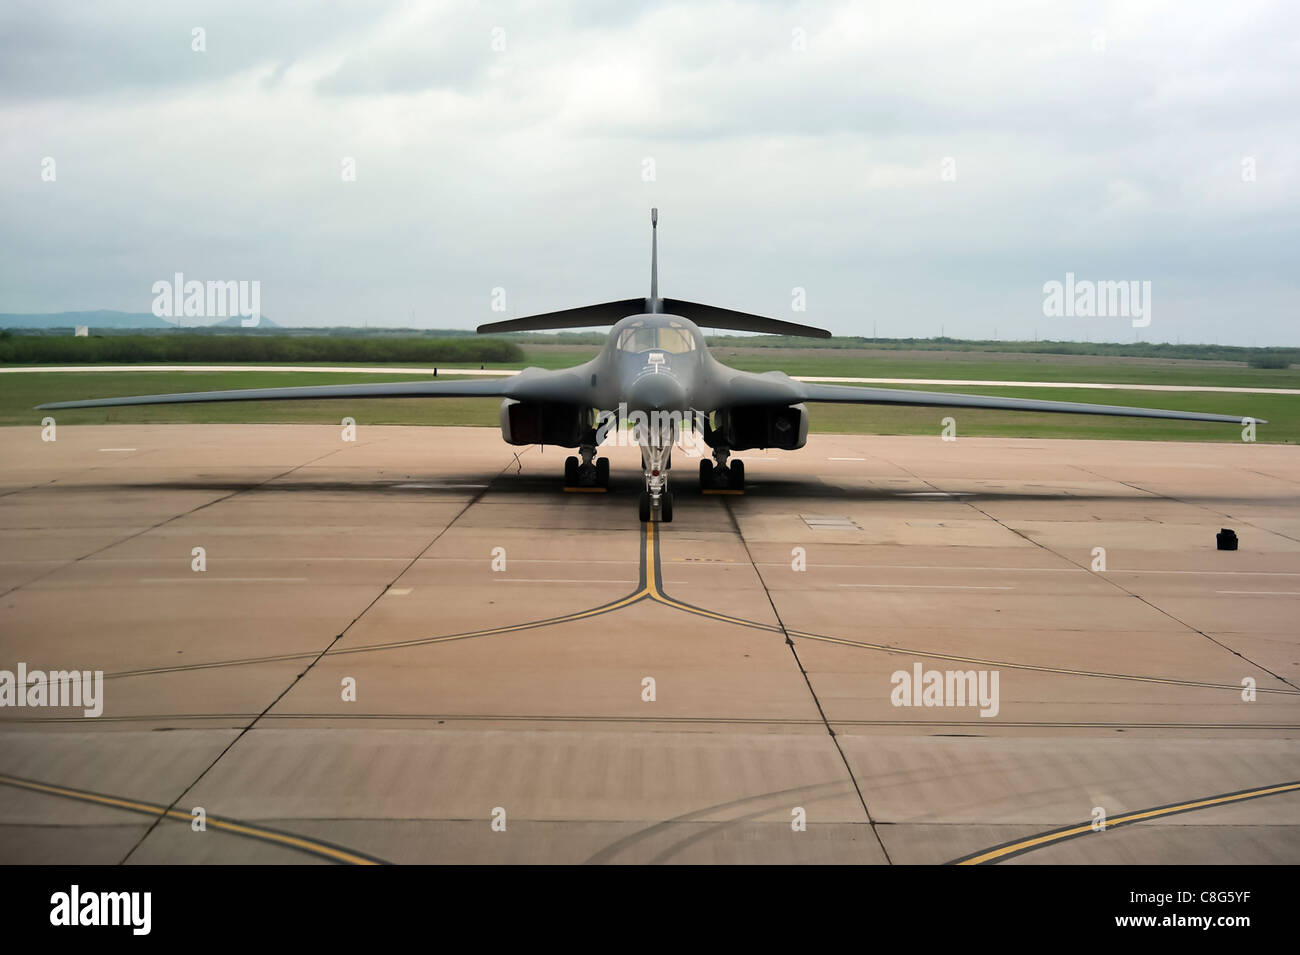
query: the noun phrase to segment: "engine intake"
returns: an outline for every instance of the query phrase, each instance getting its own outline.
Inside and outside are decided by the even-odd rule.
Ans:
[[[794,451],[805,446],[808,434],[809,418],[805,404],[788,406],[747,406],[715,412],[711,426],[706,428],[705,441],[712,447],[725,447],[734,451],[771,448]]]
[[[524,402],[507,398],[502,403],[500,410],[500,424],[503,440],[512,445],[552,445],[569,448],[579,447],[583,436],[593,425],[593,410],[577,404],[543,402]]]

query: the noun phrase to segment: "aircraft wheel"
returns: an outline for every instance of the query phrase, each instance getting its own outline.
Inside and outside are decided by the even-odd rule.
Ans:
[[[707,459],[702,459],[699,463],[699,479],[701,490],[707,490],[714,488],[714,467],[711,461]]]
[[[666,523],[673,521],[673,494],[670,492],[665,492],[661,497],[661,508],[660,513],[661,517],[661,521]]]
[[[640,520],[644,523],[650,522],[650,497],[648,493],[644,492],[640,495],[639,514]]]
[[[596,461],[596,482],[597,486],[606,488],[609,486],[610,474],[610,464],[608,458],[598,458]]]
[[[745,471],[743,461],[736,460],[730,464],[730,479],[729,486],[737,490],[743,490],[745,483]]]
[[[565,487],[577,487],[579,484],[579,459],[575,456],[570,456],[565,459],[564,470]]]

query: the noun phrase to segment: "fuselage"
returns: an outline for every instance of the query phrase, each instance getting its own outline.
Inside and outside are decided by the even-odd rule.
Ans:
[[[597,408],[613,410],[623,406],[630,412],[713,410],[704,406],[701,386],[713,361],[699,327],[683,317],[660,313],[645,313],[626,317],[614,325],[600,355],[583,367],[590,375],[593,403]]]

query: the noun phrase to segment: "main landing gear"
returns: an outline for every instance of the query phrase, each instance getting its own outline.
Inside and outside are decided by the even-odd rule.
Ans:
[[[576,455],[565,458],[565,489],[583,490],[590,489],[607,489],[609,484],[610,467],[608,458],[596,458],[596,444],[583,444],[579,449],[581,460]]]
[[[744,462],[739,460],[728,463],[730,452],[727,448],[717,448],[713,452],[714,463],[702,458],[698,467],[701,491],[720,491],[743,492],[745,483]]]

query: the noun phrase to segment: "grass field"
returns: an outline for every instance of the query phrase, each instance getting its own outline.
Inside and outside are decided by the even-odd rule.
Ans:
[[[1239,442],[1240,427],[1205,423],[993,411],[813,404],[810,408],[814,433],[938,434],[944,415],[956,418],[958,436],[991,436]],[[389,424],[497,426],[499,399],[381,399],[200,404],[58,411],[55,417],[59,424],[146,423],[336,423],[345,415],[362,424]],[[29,373],[0,375],[0,425],[37,427],[43,415],[33,407],[40,403],[83,398],[188,391],[383,381],[384,374],[268,372],[252,368],[237,372],[141,372]],[[1113,390],[947,386],[933,390],[1212,412],[1266,419],[1271,423],[1258,427],[1257,441],[1271,443],[1300,443],[1299,398],[1292,396],[1204,393],[1167,393]],[[1078,365],[1063,369],[1035,359],[1023,362],[963,363],[957,376],[951,366],[934,370],[931,363],[866,368],[860,360],[846,366],[830,355],[827,360],[800,357],[780,365],[793,374],[875,377],[927,377],[1012,378],[1016,380],[1080,380]],[[1182,383],[1274,387],[1296,386],[1294,381],[1278,383],[1275,372],[1259,371],[1267,383],[1251,378],[1252,369],[1214,368],[1193,379],[1184,367],[1129,368],[1123,380],[1135,383]],[[764,371],[774,363],[765,357],[758,360],[734,359],[734,365]],[[569,353],[547,353],[545,364],[567,365],[577,357]],[[1101,366],[1088,369],[1087,381],[1107,381],[1098,371],[1115,370]],[[1229,381],[1208,373],[1215,370],[1242,376]],[[391,376],[391,380],[411,381],[411,376]]]

